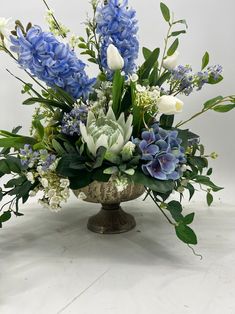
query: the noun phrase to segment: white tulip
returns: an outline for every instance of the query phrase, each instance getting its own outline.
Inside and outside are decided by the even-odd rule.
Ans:
[[[10,23],[11,25],[11,18],[5,19],[7,18],[1,17],[0,18],[0,35],[1,33],[4,37],[8,37],[9,33],[10,34],[11,27]]]
[[[175,51],[175,53],[173,55],[169,56],[165,59],[164,59],[163,63],[163,67],[168,70],[172,70],[175,69],[178,63],[179,56],[179,52],[177,51]]]
[[[184,104],[181,100],[176,97],[167,95],[164,95],[159,98],[157,102],[157,106],[158,112],[166,115],[170,115],[182,112],[182,107],[183,109]]]
[[[117,70],[121,70],[124,66],[124,60],[120,54],[117,48],[112,44],[110,44],[107,49],[107,62],[109,69],[114,71]]]

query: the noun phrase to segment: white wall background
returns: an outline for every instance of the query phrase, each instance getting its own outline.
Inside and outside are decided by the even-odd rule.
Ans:
[[[212,64],[221,64],[224,68],[224,80],[220,85],[206,87],[200,92],[195,93],[188,98],[184,98],[185,104],[184,112],[178,119],[185,119],[200,110],[202,104],[208,99],[218,95],[224,95],[235,94],[234,78],[235,74],[234,54],[235,46],[234,42],[235,28],[234,14],[235,10],[235,2],[231,0],[216,1],[212,0],[166,0],[166,4],[174,11],[177,18],[185,18],[189,25],[187,36],[181,36],[181,64],[191,64],[195,71],[199,70],[202,56],[206,50],[210,52]],[[225,114],[218,114],[211,111],[193,122],[190,126],[191,130],[201,135],[201,141],[206,145],[208,153],[215,151],[220,155],[219,159],[211,163],[215,167],[214,179],[226,189],[217,195],[224,201],[235,201],[235,186],[234,182],[235,174],[235,150],[234,131],[235,111]],[[4,70],[7,68],[24,78],[26,77],[7,56],[0,53],[0,90],[1,100],[0,129],[11,129],[15,126],[22,125],[25,134],[30,126],[30,119],[33,107],[25,107],[21,105],[24,97],[21,93],[21,85]],[[136,8],[139,20],[140,30],[139,34],[141,45],[152,48],[163,45],[163,40],[167,27],[161,16],[159,6],[160,0],[130,0],[130,4]],[[83,35],[83,27],[82,23],[86,18],[86,12],[90,12],[89,0],[69,0],[65,1],[47,0],[59,19],[77,34]],[[30,1],[26,0],[17,1],[11,0],[6,1],[0,0],[1,16],[19,19],[25,23],[30,21],[46,28],[44,20],[45,9],[41,0]],[[95,74],[92,67],[90,72]]]

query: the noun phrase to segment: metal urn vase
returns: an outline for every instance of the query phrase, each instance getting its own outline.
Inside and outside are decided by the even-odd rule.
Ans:
[[[95,181],[86,187],[78,190],[75,190],[74,193],[78,198],[82,193],[84,201],[94,203],[99,203],[102,205],[101,209],[99,213],[89,218],[87,226],[89,230],[97,233],[106,234],[117,234],[121,233],[126,232],[132,229],[136,226],[135,218],[131,215],[127,213],[121,208],[120,203],[130,201],[135,199],[139,197],[143,194],[145,190],[144,186],[131,183],[128,184],[123,191],[118,191],[113,179],[112,178],[107,182],[101,182]]]

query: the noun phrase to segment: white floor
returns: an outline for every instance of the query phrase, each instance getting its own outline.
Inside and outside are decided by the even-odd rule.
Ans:
[[[199,241],[196,251],[203,255],[203,260],[193,255],[189,248],[176,239],[174,231],[150,201],[144,204],[139,200],[124,204],[123,208],[135,215],[137,222],[137,229],[125,234],[108,236],[91,233],[86,228],[87,218],[98,210],[98,206],[72,200],[63,211],[57,214],[51,213],[35,204],[25,207],[25,217],[14,219],[0,230],[0,314],[45,314],[64,313],[87,314],[222,314],[235,314],[235,213],[234,206],[218,202],[209,210],[202,201],[193,202],[188,208],[188,212],[196,211],[197,216],[193,226],[198,235]]]

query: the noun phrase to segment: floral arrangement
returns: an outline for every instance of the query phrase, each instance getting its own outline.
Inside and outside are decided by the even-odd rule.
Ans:
[[[205,190],[208,206],[213,202],[212,192],[222,190],[209,179],[212,171],[208,164],[208,158],[217,158],[215,153],[207,155],[197,135],[193,133],[183,126],[194,118],[210,110],[218,112],[227,112],[235,108],[235,96],[218,96],[205,102],[201,110],[186,121],[174,124],[174,115],[182,112],[184,105],[179,95],[190,95],[208,84],[217,84],[223,79],[221,65],[209,65],[209,53],[203,56],[201,69],[195,73],[189,65],[178,65],[178,55],[179,37],[186,33],[187,25],[185,20],[174,18],[169,9],[164,3],[160,3],[160,9],[168,27],[164,48],[151,50],[143,47],[144,64],[137,66],[136,61],[139,54],[138,23],[135,10],[129,7],[127,0],[91,0],[93,16],[85,22],[86,38],[71,35],[70,31],[58,21],[46,2],[43,0],[47,8],[47,19],[49,31],[42,30],[40,26],[29,24],[25,27],[17,19],[14,29],[9,29],[10,19],[0,18],[0,50],[10,56],[30,78],[30,82],[26,82],[20,78],[16,77],[23,85],[22,93],[27,97],[23,105],[36,105],[29,136],[19,134],[21,127],[16,127],[11,132],[0,130],[0,176],[9,179],[0,190],[0,200],[9,199],[1,208],[0,217],[0,227],[14,215],[21,216],[20,204],[37,195],[40,203],[54,211],[59,211],[70,195],[70,191],[82,188],[94,181],[106,182],[112,179],[119,191],[124,190],[130,181],[145,186],[146,196],[151,198],[159,209],[174,228],[179,239],[189,245],[198,243],[196,235],[189,226],[193,221],[195,213],[183,214],[181,201],[185,193],[189,193],[189,199],[193,197],[197,185]],[[81,57],[87,57],[87,61],[97,65],[97,76],[93,78],[88,77],[85,63],[76,55],[79,48]],[[173,193],[177,200],[168,199]]]

